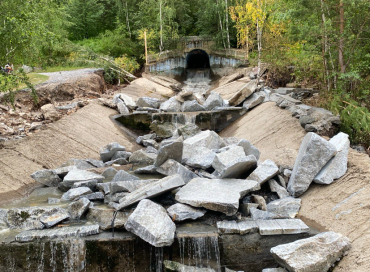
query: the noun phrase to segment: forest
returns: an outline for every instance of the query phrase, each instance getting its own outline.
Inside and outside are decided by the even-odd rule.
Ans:
[[[314,105],[326,108],[341,116],[342,130],[350,135],[352,142],[370,146],[370,106],[369,102],[370,82],[370,1],[364,0],[153,0],[0,0],[0,66],[11,63],[16,69],[24,65],[46,69],[50,67],[100,67],[114,63],[130,73],[138,72],[144,63],[144,31],[147,35],[149,51],[153,53],[174,49],[178,41],[186,36],[202,36],[212,38],[218,48],[237,48],[248,52],[250,63],[255,66],[259,59],[269,65],[269,70],[276,77],[288,76],[295,82],[320,89],[320,97]],[[0,74],[0,93],[16,89],[21,82],[29,83],[26,75],[21,72],[10,75]]]

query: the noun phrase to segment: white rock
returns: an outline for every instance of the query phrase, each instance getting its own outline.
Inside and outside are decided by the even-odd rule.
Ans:
[[[203,216],[207,212],[205,211],[207,210],[194,208],[184,204],[178,203],[171,206],[166,210],[174,221],[183,221],[189,219],[190,219],[194,220]]]
[[[279,172],[279,168],[276,165],[272,160],[268,159],[258,166],[257,169],[254,170],[248,178],[249,179],[258,181],[261,184],[265,183],[267,181],[273,177]]]

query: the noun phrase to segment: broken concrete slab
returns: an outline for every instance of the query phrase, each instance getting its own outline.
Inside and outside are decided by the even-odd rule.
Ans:
[[[71,217],[71,219],[75,220],[79,220],[89,209],[90,204],[90,200],[87,200],[89,199],[83,197],[83,198],[69,204],[68,207],[68,212],[70,213]]]
[[[288,192],[284,187],[279,185],[274,179],[271,179],[268,181],[271,192],[273,192],[277,193],[280,199],[290,196]]]
[[[3,218],[6,215],[7,224],[10,229],[25,230],[38,229],[42,229],[46,226],[40,222],[40,217],[47,212],[49,212],[56,207],[21,207],[23,208],[18,208],[6,210],[2,210]]]
[[[154,166],[158,167],[160,166],[168,160],[171,159],[181,163],[182,159],[183,151],[183,142],[181,138],[181,136],[179,139],[171,143],[164,145],[159,148],[157,157],[155,161]]]
[[[68,190],[67,192],[62,195],[61,200],[63,202],[72,201],[79,197],[84,195],[93,193],[90,188],[86,187],[78,187],[80,188],[76,188]]]
[[[303,194],[308,188],[311,183],[315,177],[325,165],[337,152],[336,147],[331,143],[327,141],[315,133],[309,132],[304,138],[301,144],[296,161],[295,162],[292,174],[289,180],[288,186],[288,190],[292,196],[297,197]]]
[[[188,266],[177,262],[166,260],[163,263],[166,270],[164,271],[175,272],[216,272],[214,269],[210,268],[200,268],[193,266]]]
[[[62,181],[61,179],[54,170],[44,169],[46,170],[41,170],[33,173],[31,176],[34,180],[46,186],[51,187],[56,187]]]
[[[248,141],[244,139],[242,139],[236,144],[239,146],[243,147],[245,154],[245,155],[249,156],[250,155],[254,155],[258,162],[260,155],[260,154],[259,150],[255,147]]]
[[[109,209],[98,207],[92,207],[94,208],[90,208],[86,217],[89,222],[92,222],[98,224],[101,230],[107,230],[112,229],[112,225],[113,213],[116,211],[113,209]],[[133,213],[131,212],[117,212],[117,214],[114,223],[114,228],[117,229],[124,229],[124,225],[127,221],[128,217]]]
[[[212,164],[212,167],[216,170],[217,174],[220,178],[239,178],[245,173],[252,170],[257,164],[256,158],[252,155],[250,156],[246,156],[244,150],[241,146],[233,146],[228,150],[224,152],[220,153],[216,155]]]
[[[273,201],[267,204],[267,211],[272,213],[275,214],[275,218],[295,218],[299,211],[301,206],[301,199],[297,198],[290,197],[286,197],[281,199]]]
[[[84,170],[75,169],[73,170],[72,170],[64,177],[63,182],[62,182],[65,187],[70,188],[72,187],[74,183],[79,182],[93,180],[97,180],[98,182],[99,183],[103,181],[104,180],[104,176],[100,175]]]
[[[24,231],[19,234],[15,237],[15,241],[20,242],[30,242],[36,240],[48,239],[48,240],[60,238],[79,237],[83,237],[92,235],[99,234],[99,225],[86,225],[82,226],[66,227],[53,229],[43,230],[30,230]]]
[[[264,102],[266,96],[264,91],[259,91],[261,92],[254,93],[248,98],[244,101],[243,106],[244,109],[250,110],[255,107]]]
[[[287,270],[283,268],[265,268],[267,269],[263,269],[262,272],[287,272]]]
[[[258,181],[261,185],[273,177],[279,172],[279,168],[276,165],[272,160],[268,159],[258,166],[251,174],[248,178],[249,179]]]
[[[246,84],[235,93],[228,101],[231,106],[237,106],[240,104],[249,97],[255,92],[258,86],[257,87],[257,82],[256,80],[252,80]]]
[[[187,183],[191,180],[198,177],[197,175],[188,169],[180,163],[174,160],[170,159],[169,159],[159,167],[156,170],[157,172],[166,176],[171,176],[177,174],[179,174],[184,181],[186,183]]]
[[[156,247],[170,246],[173,242],[176,229],[176,225],[172,221],[163,207],[149,200],[145,199],[141,200],[134,212],[130,215],[125,225],[126,230],[130,231],[152,245]]]
[[[215,224],[217,225],[218,233],[221,234],[239,234],[240,232],[239,226],[237,222],[235,221],[219,221]]]
[[[278,223],[276,220],[256,220],[256,223],[259,229],[260,236],[261,235],[279,235],[283,234],[283,229]]]
[[[138,202],[143,199],[150,198],[160,195],[164,193],[185,185],[185,183],[180,175],[175,175],[166,177],[157,181],[151,182],[140,187],[126,196],[121,199],[118,206],[114,205],[117,210],[122,210],[122,209]]]
[[[321,170],[314,179],[314,182],[318,184],[331,184],[335,180],[341,177],[347,172],[348,154],[350,147],[350,142],[347,134],[341,132],[335,136],[328,141],[335,146],[338,152]]]
[[[167,209],[168,214],[170,215],[173,221],[177,221],[178,222],[190,219],[194,220],[203,216],[207,211],[203,209],[198,209],[184,204],[178,203],[171,206]]]
[[[258,232],[258,226],[254,220],[244,220],[246,221],[242,221],[238,222],[238,226],[240,231],[240,235],[245,235],[245,234]]]
[[[137,101],[136,103],[138,107],[147,107],[151,108],[158,109],[160,105],[160,100],[156,98],[146,97],[140,97]]]
[[[305,233],[309,232],[309,228],[302,220],[298,219],[276,219],[277,223],[281,226],[283,230],[283,234],[294,234]]]
[[[46,228],[48,228],[52,227],[57,224],[69,218],[70,216],[66,209],[59,208],[55,208],[55,209],[45,212],[40,218],[40,222],[45,225]]]
[[[126,150],[124,146],[122,146],[118,143],[117,142],[113,142],[103,147],[99,150],[101,160],[104,162],[110,161],[114,155],[116,151],[124,151]]]
[[[148,153],[143,150],[137,150],[139,151],[135,151],[130,157],[129,161],[130,163],[145,164],[149,165],[154,163],[157,157],[157,154],[152,153]]]
[[[271,252],[277,262],[282,266],[286,268],[290,271],[304,272],[305,271],[328,271],[331,266],[341,258],[342,258],[345,253],[350,250],[351,245],[349,239],[337,233],[329,231],[331,232],[325,232],[309,238],[300,240],[290,243],[277,246],[272,248]]]
[[[265,220],[276,219],[275,214],[270,212],[258,209],[254,207],[251,207],[250,210],[251,218],[254,220]]]
[[[190,205],[194,207],[201,207],[215,211],[223,212],[227,215],[232,215],[236,213],[239,207],[239,199],[243,197],[249,192],[259,190],[260,186],[258,182],[249,180],[231,179],[217,179],[195,178],[179,190],[176,194],[176,200],[182,203]]]

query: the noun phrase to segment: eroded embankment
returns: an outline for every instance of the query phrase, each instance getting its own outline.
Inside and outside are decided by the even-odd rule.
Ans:
[[[52,169],[64,163],[72,158],[98,158],[99,155],[97,151],[102,146],[111,142],[119,142],[128,148],[128,150],[136,150],[138,147],[133,140],[121,133],[117,127],[111,121],[109,116],[116,113],[116,111],[97,104],[90,104],[77,112],[45,127],[45,128],[30,136],[22,140],[7,142],[4,148],[0,149],[0,204],[20,197],[27,193],[29,189],[37,184],[30,176],[35,171],[45,168]]]
[[[350,238],[352,243],[352,248],[347,256],[335,267],[334,271],[349,271],[364,272],[370,271],[370,249],[367,243],[370,239],[370,217],[369,213],[370,201],[370,158],[351,149],[348,158],[348,171],[344,176],[329,186],[312,184],[308,191],[301,197],[302,205],[298,217],[302,218],[305,222],[323,231],[334,231],[342,234]],[[272,102],[261,104],[220,133],[221,137],[235,137],[249,139],[261,152],[261,161],[270,158],[278,164],[284,164],[293,166],[302,140],[306,133],[300,125],[298,120],[292,117],[289,111],[283,110],[277,107]]]

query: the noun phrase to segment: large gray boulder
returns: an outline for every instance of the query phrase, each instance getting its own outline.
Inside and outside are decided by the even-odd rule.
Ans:
[[[20,208],[10,209],[6,212],[2,209],[3,217],[4,219],[6,216],[6,221],[10,229],[26,230],[37,229],[42,229],[46,226],[40,222],[40,217],[54,209],[56,207],[24,207]]]
[[[171,98],[164,102],[160,105],[160,110],[162,110],[168,112],[180,112],[181,110],[181,103],[178,101],[177,101],[175,97],[171,97]]]
[[[251,174],[248,178],[249,179],[258,181],[261,184],[265,183],[267,181],[279,173],[279,169],[276,165],[272,160],[268,159],[258,166]]]
[[[122,100],[129,109],[134,110],[137,106],[134,100],[129,96],[125,94],[121,93],[120,94],[116,94],[113,99],[113,103],[116,104],[120,101],[118,100]]]
[[[203,131],[199,133],[194,136],[184,140],[183,145],[183,162],[185,162],[195,154],[196,154],[199,147],[204,147],[212,150],[213,149],[218,149],[220,148],[222,143],[222,139],[218,134],[213,131],[207,130],[208,131]]]
[[[142,97],[138,99],[136,103],[138,107],[146,107],[158,109],[160,105],[160,100],[156,98],[146,97]]]
[[[168,160],[171,159],[180,162],[182,161],[183,149],[183,142],[180,137],[179,139],[171,143],[164,145],[159,148],[158,153],[154,166],[158,167],[160,166]]]
[[[53,170],[49,170],[45,169],[47,170],[41,170],[33,173],[31,176],[34,180],[46,186],[51,187],[56,187],[62,181],[55,171]]]
[[[115,152],[120,151],[124,151],[126,150],[124,146],[122,146],[118,143],[117,142],[113,142],[101,148],[100,147],[99,153],[100,151],[100,157],[103,162],[106,162],[111,160],[115,153]]]
[[[327,141],[315,133],[309,132],[304,138],[301,144],[288,185],[288,190],[292,196],[297,197],[303,194],[308,188],[311,183],[315,177],[325,165],[337,152],[336,147],[331,143]]]
[[[87,187],[78,187],[80,188],[76,188],[68,190],[67,192],[62,195],[61,200],[63,202],[72,201],[77,198],[84,195],[93,193],[92,192],[91,189]]]
[[[74,183],[71,188],[86,187],[90,188],[93,191],[97,190],[96,189],[97,184],[101,182],[100,181],[96,179],[92,179],[94,180],[89,180],[85,181],[77,182]]]
[[[156,247],[170,246],[173,242],[176,229],[176,225],[172,221],[163,207],[149,200],[145,199],[141,200],[139,204],[133,213],[129,217],[125,225],[126,230],[130,231],[141,238],[145,241]]]
[[[169,159],[159,167],[155,171],[166,176],[171,176],[177,174],[179,174],[184,181],[186,183],[187,183],[194,178],[198,177],[197,175],[188,169],[180,163],[172,159]]]
[[[126,115],[130,114],[129,108],[126,105],[123,101],[119,99],[118,103],[117,104],[117,108],[120,114]]]
[[[111,179],[116,175],[118,171],[114,168],[112,167],[110,167],[105,170],[104,171],[101,175],[107,179]]]
[[[123,151],[116,151],[111,160],[112,161],[114,161],[118,159],[124,159],[128,161],[130,156],[133,154],[131,152]]]
[[[290,243],[277,246],[272,248],[271,252],[277,262],[282,266],[286,268],[290,271],[301,272],[323,272],[328,271],[331,266],[341,258],[351,248],[349,239],[335,232],[324,232],[310,238],[300,240]]]
[[[208,97],[203,105],[204,108],[208,111],[210,111],[217,107],[222,107],[224,106],[224,102],[220,94],[216,92],[212,91]]]
[[[249,180],[231,179],[217,179],[195,178],[177,192],[175,198],[181,203],[190,205],[194,207],[201,207],[215,211],[223,212],[227,215],[232,215],[236,213],[239,207],[239,199],[243,197],[248,193],[254,191],[259,190],[260,186],[258,182]]]
[[[243,147],[245,154],[245,155],[249,156],[250,155],[254,155],[258,162],[260,155],[260,154],[259,150],[255,147],[248,141],[244,139],[243,139],[239,141],[237,145]]]
[[[71,171],[64,177],[62,184],[63,184],[63,186],[71,188],[72,187],[74,183],[79,182],[86,181],[97,180],[98,183],[102,182],[104,180],[104,176],[97,174],[84,170],[75,169]]]
[[[185,140],[201,132],[201,129],[196,125],[192,123],[186,123],[185,125],[178,128],[179,135],[181,135]]]
[[[44,213],[40,218],[41,223],[43,223],[47,229],[69,218],[70,216],[67,210],[60,208],[56,208],[52,210]]]
[[[157,157],[157,155],[153,153],[149,153],[144,151],[145,150],[137,150],[139,151],[135,151],[131,156],[129,160],[130,163],[145,164],[149,165],[154,163]]]
[[[175,175],[166,177],[157,181],[151,182],[140,187],[128,195],[119,200],[119,205],[114,205],[117,211],[122,209],[138,202],[143,199],[152,198],[182,186],[186,184],[185,183],[180,175]]]
[[[253,93],[250,97],[245,100],[243,104],[243,108],[249,110],[255,107],[264,102],[266,95],[264,91],[260,91],[260,92]]]
[[[207,169],[211,167],[216,155],[216,153],[209,149],[205,147],[198,147],[191,157],[186,159],[185,164],[191,167],[201,169]]]
[[[90,204],[90,200],[87,200],[89,199],[83,197],[83,198],[69,204],[68,207],[68,211],[71,217],[71,219],[75,220],[79,220],[89,209]]]
[[[178,203],[171,206],[167,209],[168,214],[170,215],[173,221],[177,221],[178,222],[190,219],[194,220],[203,216],[207,212],[205,211],[207,210],[194,208],[184,204]]]
[[[90,208],[86,216],[87,220],[93,223],[97,223],[100,227],[101,230],[108,230],[112,228],[112,224],[113,214],[112,210],[104,208],[98,207],[92,207],[94,208]],[[117,214],[114,223],[114,228],[117,229],[123,229],[124,227],[125,222],[126,224],[128,217],[132,214],[129,212],[117,212]]]
[[[185,101],[182,106],[182,111],[185,112],[192,112],[205,111],[205,108],[201,105],[195,100],[191,100],[193,101]]]
[[[238,90],[228,101],[231,106],[236,106],[240,104],[246,99],[249,97],[256,91],[257,87],[257,80],[253,80],[251,81]]]
[[[350,147],[350,142],[347,134],[341,132],[328,141],[335,146],[338,152],[321,170],[317,175],[314,180],[315,183],[322,184],[331,184],[335,179],[339,179],[341,177],[345,174],[347,170],[348,154]]]
[[[256,167],[257,163],[256,158],[252,155],[246,157],[244,150],[241,146],[233,146],[228,150],[216,155],[212,164],[213,168],[216,170],[217,174],[220,178],[240,178],[244,173],[249,171]]]

